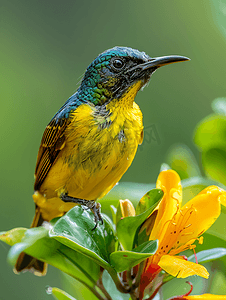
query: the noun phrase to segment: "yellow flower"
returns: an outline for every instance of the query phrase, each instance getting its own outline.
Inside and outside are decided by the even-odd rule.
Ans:
[[[145,229],[149,236],[149,240],[159,239],[159,244],[158,249],[154,255],[147,260],[145,268],[141,278],[141,283],[143,291],[146,285],[162,270],[176,277],[183,278],[193,275],[198,275],[207,279],[209,275],[204,266],[185,260],[183,257],[175,255],[185,250],[195,248],[194,242],[197,240],[202,243],[201,235],[214,223],[219,216],[221,211],[221,204],[226,205],[226,192],[222,189],[216,186],[211,186],[206,188],[181,208],[182,198],[182,188],[179,175],[174,170],[167,170],[160,173],[155,187],[164,191],[164,196],[154,212],[149,217],[142,226],[141,231]]]
[[[208,294],[204,294],[202,295],[196,295],[186,296],[182,298],[179,299],[183,300],[181,299],[188,300],[210,300],[214,299],[219,300],[225,300],[226,298],[226,296],[224,295],[216,295]]]
[[[127,199],[123,200],[119,200],[119,202],[120,210],[119,210],[121,213],[121,217],[135,216],[135,210],[133,205],[131,201]]]

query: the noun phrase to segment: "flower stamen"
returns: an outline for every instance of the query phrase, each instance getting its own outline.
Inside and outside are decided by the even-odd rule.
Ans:
[[[193,250],[195,257],[196,262],[198,265],[198,261],[196,253],[194,247]]]

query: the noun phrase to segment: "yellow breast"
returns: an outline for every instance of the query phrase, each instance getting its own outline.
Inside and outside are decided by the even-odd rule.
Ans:
[[[42,194],[46,194],[46,198],[51,198],[59,196],[62,192],[66,192],[73,197],[89,200],[93,200],[103,197],[121,178],[133,161],[138,145],[142,142],[143,134],[142,114],[138,106],[133,100],[140,86],[137,84],[132,86],[129,92],[120,99],[112,100],[106,107],[106,111],[109,111],[109,115],[104,117],[99,114],[95,106],[85,104],[80,106],[73,112],[71,122],[67,128],[65,133],[66,139],[64,148],[60,153],[57,159],[46,178],[41,190]]]

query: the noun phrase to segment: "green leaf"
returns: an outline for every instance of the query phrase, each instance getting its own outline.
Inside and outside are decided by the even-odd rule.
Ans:
[[[214,0],[212,0],[208,3],[210,4],[210,8],[212,12],[211,14],[211,18],[216,26],[217,31],[216,31],[218,35],[218,31],[219,29],[219,33],[223,35],[223,40],[225,41],[226,36],[226,32],[225,15],[225,8],[226,4],[225,0],[218,1]]]
[[[55,299],[62,300],[76,300],[75,298],[69,295],[69,294],[58,288],[47,287],[46,292],[47,294],[51,294],[53,295]]]
[[[226,115],[226,98],[222,97],[223,98],[216,98],[211,104],[211,106],[214,112],[218,114]]]
[[[173,169],[179,174],[181,179],[184,179],[196,176],[200,176],[201,174],[197,163],[194,155],[192,152],[186,145],[182,144],[176,144],[169,150],[166,161],[171,167]]]
[[[156,250],[157,252],[158,246],[158,240],[149,240],[151,241],[147,241],[142,244],[141,244],[137,247],[132,250],[133,252],[140,253],[148,253],[155,254]]]
[[[158,189],[152,189],[143,196],[140,200],[136,208],[136,215],[138,215],[144,212],[150,208],[151,206],[155,205],[156,201],[159,201],[157,200],[156,199],[156,195],[158,199],[158,194],[162,192],[162,190]],[[162,195],[163,197],[163,194]]]
[[[112,229],[112,225],[109,223],[108,219],[104,217],[104,225],[99,224],[95,230],[92,230],[94,226],[94,218],[93,213],[85,210],[79,206],[76,206],[58,220],[51,230],[50,233],[50,237],[52,237],[66,246],[79,252],[87,256],[98,264],[104,268],[110,268],[109,262],[110,260],[109,256],[111,252],[113,252],[115,248],[115,238],[114,233]]]
[[[131,251],[119,251],[111,253],[110,257],[112,266],[116,269],[117,272],[122,272],[126,270],[130,270],[130,269],[138,264],[155,253],[157,251],[158,245],[157,241],[148,241],[139,246]]]
[[[13,265],[16,263],[17,259],[21,252],[25,251],[27,253],[25,250],[31,247],[34,247],[33,252],[35,258],[37,254],[40,257],[45,256],[45,249],[41,247],[42,248],[39,248],[37,242],[45,237],[48,237],[48,229],[44,227],[40,226],[35,228],[27,229],[24,233],[24,235],[20,242],[15,244],[14,245],[10,250],[8,254],[8,258],[9,262]]]
[[[94,286],[99,277],[100,271],[100,267],[94,262],[85,256],[65,246],[56,240],[48,236],[49,229],[44,227],[40,227],[36,228],[28,229],[29,230],[19,228],[9,231],[4,234],[4,238],[9,236],[12,238],[6,240],[11,243],[19,233],[23,234],[23,238],[16,241],[22,241],[15,244],[10,250],[8,256],[8,261],[13,265],[15,264],[19,254],[23,251],[30,255],[35,257],[52,265],[80,281],[80,282],[85,283],[89,286]]]
[[[222,149],[219,149],[213,148],[203,152],[202,159],[204,169],[207,175],[213,179],[222,183],[226,186],[226,175],[225,177],[226,171],[226,151]]]
[[[108,272],[106,270],[103,272],[103,276],[102,278],[103,284],[105,288],[109,294],[112,298],[114,300],[128,300],[130,297],[130,295],[119,292],[115,285],[115,284]]]
[[[226,294],[226,270],[219,261],[216,263],[217,265],[215,269],[214,267],[216,266],[211,266],[214,268],[214,272],[212,273],[214,273],[211,279],[211,284],[209,287],[208,292],[211,294],[224,295],[223,297],[219,297],[217,298],[220,300],[224,299]]]
[[[202,251],[211,249],[213,246],[213,245],[221,248],[225,248],[225,240],[218,237],[207,232],[203,234],[204,241],[203,244],[197,244],[195,249],[196,249],[197,252],[201,252]],[[220,260],[224,264],[226,270],[226,256],[222,256]],[[191,250],[188,255],[187,253],[187,256],[191,255]]]
[[[0,232],[0,241],[2,241],[11,246],[19,242],[21,242],[21,240],[24,236],[25,233],[27,229],[25,228],[17,228],[10,230],[7,232]]]
[[[116,217],[117,209],[114,205],[110,205],[110,207],[112,215],[113,223],[116,224]]]
[[[198,262],[201,263],[202,261],[202,263],[218,259],[226,255],[226,248],[212,248],[214,249],[204,250],[196,254]],[[188,260],[192,262],[196,262],[195,256],[194,254],[189,257],[188,256]]]
[[[156,207],[158,203],[163,196],[163,191],[161,190],[155,189],[155,190],[152,195],[153,199],[148,199],[149,202],[155,204],[150,207],[144,212],[143,213],[136,216],[130,216],[120,220],[117,224],[117,235],[119,240],[121,244],[125,250],[132,250],[132,248],[134,243],[134,239],[137,230],[140,226],[153,211]]]
[[[197,145],[202,151],[206,151],[212,148],[217,148],[226,149],[226,116],[213,114],[207,117],[200,122],[197,127],[195,131],[194,140]]]

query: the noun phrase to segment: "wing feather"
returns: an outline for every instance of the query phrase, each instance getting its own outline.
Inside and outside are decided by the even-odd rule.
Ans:
[[[44,132],[39,150],[37,158],[35,173],[35,182],[34,186],[35,190],[39,190],[47,175],[51,167],[55,161],[60,151],[63,149],[65,140],[64,132],[68,122],[68,119],[64,118],[60,119],[54,117],[47,126]]]

